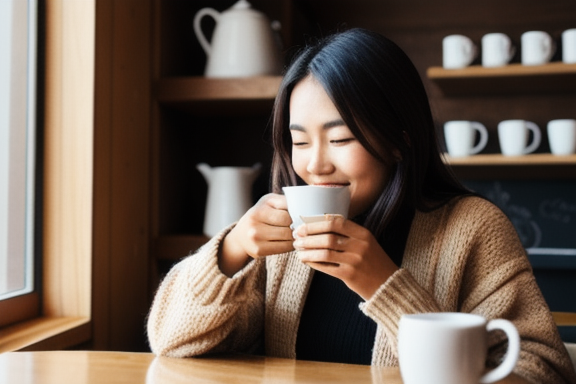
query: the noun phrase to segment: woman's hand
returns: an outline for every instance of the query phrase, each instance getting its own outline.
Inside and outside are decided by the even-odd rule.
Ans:
[[[331,220],[323,221],[301,225],[295,232],[294,248],[298,251],[300,260],[315,269],[340,279],[351,289],[361,296],[364,300],[368,300],[376,291],[398,268],[381,247],[370,231],[352,221],[339,217],[332,217]]]
[[[293,239],[290,227],[292,221],[287,210],[286,196],[272,193],[264,196],[249,210],[244,214],[237,224],[225,238],[221,247],[219,258],[219,266],[222,272],[230,277],[244,267],[251,257],[255,258],[287,252],[293,250]]]

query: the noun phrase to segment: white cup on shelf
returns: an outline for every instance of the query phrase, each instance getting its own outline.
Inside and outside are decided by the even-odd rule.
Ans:
[[[473,121],[456,120],[452,121],[449,121],[444,124],[444,133],[448,152],[451,157],[465,157],[479,153],[483,149],[484,149],[488,141],[488,131],[484,125],[478,122]],[[475,145],[477,133],[479,137],[478,143]]]
[[[565,30],[562,34],[562,60],[564,63],[571,64],[576,63],[576,28]]]
[[[556,119],[548,122],[547,127],[547,132],[551,153],[555,155],[568,155],[576,153],[576,119]]]
[[[443,54],[443,67],[447,69],[457,69],[466,67],[470,65],[477,55],[477,48],[471,39],[463,35],[455,34],[444,37],[442,42]]]
[[[482,65],[485,67],[498,67],[507,65],[514,55],[515,49],[510,38],[505,33],[490,33],[483,36],[481,41],[482,45]]]
[[[552,37],[547,33],[543,31],[529,31],[523,33],[521,37],[521,61],[523,65],[542,65],[548,63],[554,54],[556,47]]]
[[[517,119],[501,121],[498,125],[498,136],[502,154],[506,156],[519,156],[528,154],[533,152],[539,147],[541,140],[541,132],[538,126],[533,122]],[[529,143],[530,132],[532,132],[532,141]]]

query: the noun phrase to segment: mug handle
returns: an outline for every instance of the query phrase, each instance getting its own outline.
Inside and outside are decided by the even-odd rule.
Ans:
[[[476,46],[472,40],[468,38],[466,38],[466,40],[465,51],[467,55],[466,66],[470,65],[474,60],[477,56],[478,52],[478,50]]]
[[[485,126],[482,124],[478,122],[472,122],[472,127],[476,130],[477,130],[480,135],[480,139],[479,143],[470,150],[470,154],[473,155],[479,153],[486,145],[488,141],[488,132]]]
[[[507,62],[510,62],[510,59],[511,61],[513,57],[516,52],[516,48],[509,38],[507,38],[506,43],[507,52],[508,52]]]
[[[519,356],[520,348],[520,340],[518,332],[515,326],[510,321],[503,319],[495,319],[488,322],[487,327],[488,331],[499,329],[506,333],[508,340],[508,348],[504,359],[500,365],[486,373],[481,377],[479,382],[483,384],[492,383],[502,379],[509,375],[515,366]]]
[[[549,35],[545,35],[543,41],[542,41],[544,52],[545,50],[546,56],[546,62],[550,61],[556,50],[556,45],[551,36]]]
[[[541,140],[541,132],[539,128],[535,123],[527,121],[526,123],[526,127],[533,132],[533,139],[531,143],[523,152],[524,154],[528,154],[533,152],[537,149],[540,144]]]

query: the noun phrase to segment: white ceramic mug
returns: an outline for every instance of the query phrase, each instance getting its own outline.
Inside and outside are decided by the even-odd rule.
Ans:
[[[540,144],[541,140],[541,132],[538,126],[534,123],[529,121],[515,119],[502,121],[498,125],[498,134],[501,151],[503,155],[510,156],[518,156],[528,154],[534,152]],[[530,130],[533,134],[532,142],[528,144]]]
[[[562,34],[562,59],[564,63],[576,63],[576,28],[572,29],[565,30]]]
[[[345,218],[348,218],[348,213],[350,201],[350,191],[348,187],[328,187],[307,185],[305,186],[296,186],[284,187],[283,191],[286,197],[288,206],[288,210],[293,222],[292,226],[293,230],[303,223],[303,218],[324,216],[328,214],[337,215],[341,215]]]
[[[541,31],[529,31],[522,34],[521,39],[521,61],[523,65],[541,65],[550,61],[555,51],[555,44],[552,38],[548,33]]]
[[[449,69],[463,68],[469,66],[475,58],[477,54],[477,49],[472,40],[465,36],[456,34],[444,37],[442,44],[443,50],[443,67]]]
[[[514,55],[515,51],[515,48],[512,43],[510,38],[505,34],[501,33],[490,33],[483,36],[481,41],[482,47],[482,65],[485,67],[495,67],[504,66],[508,64]]]
[[[518,333],[514,325],[509,321],[502,319],[497,319],[488,321],[482,316],[465,313],[423,313],[402,316],[399,323],[398,342],[399,365],[402,378],[404,384],[467,384],[490,383],[503,379],[512,371],[518,359],[520,347],[520,341]],[[499,366],[484,374],[488,345],[487,338],[488,332],[497,329],[504,331],[508,339],[508,349],[505,357]]]
[[[568,155],[576,153],[576,120],[572,119],[556,119],[548,122],[547,131],[551,152],[555,155]]]
[[[444,132],[448,153],[454,157],[464,157],[479,153],[483,149],[484,149],[488,141],[488,132],[485,126],[478,122],[457,120],[444,123]],[[476,132],[478,132],[480,138],[477,144],[475,146],[476,138]]]

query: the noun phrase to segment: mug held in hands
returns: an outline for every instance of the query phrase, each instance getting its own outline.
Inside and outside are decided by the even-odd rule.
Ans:
[[[328,187],[320,186],[307,185],[303,186],[296,186],[284,187],[283,190],[287,200],[288,210],[293,222],[291,226],[294,230],[303,223],[302,218],[315,217],[325,217],[325,215],[340,215],[347,219],[350,202],[350,191],[347,186],[341,187]]]

